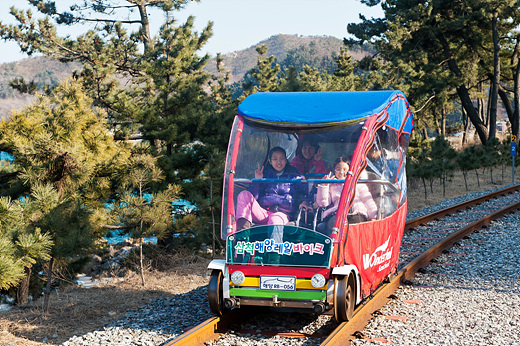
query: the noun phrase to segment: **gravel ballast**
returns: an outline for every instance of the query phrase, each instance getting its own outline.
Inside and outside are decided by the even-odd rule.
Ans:
[[[395,292],[396,298],[389,302],[362,332],[365,338],[380,341],[372,341],[360,339],[353,341],[351,345],[379,345],[385,340],[398,345],[520,345],[520,262],[518,258],[520,251],[520,213],[509,215],[499,221],[495,221],[487,228],[474,233],[468,239],[464,239],[448,253],[441,256],[426,269],[426,273],[416,275],[410,285],[402,286]]]
[[[440,257],[426,269],[426,273],[418,274],[409,285],[402,286],[396,291],[395,296],[372,320],[362,333],[365,338],[352,341],[352,345],[379,345],[389,341],[395,345],[520,345],[520,244],[520,213],[517,212],[493,223],[487,228],[474,233],[467,239],[462,240],[446,254]],[[103,329],[70,338],[63,346],[89,345],[160,345],[180,335],[213,315],[208,308],[206,287],[201,287],[190,292],[167,299],[155,300]],[[259,332],[273,326],[251,325],[244,326],[259,333],[253,337],[244,335],[232,335],[211,345],[319,345],[320,339],[304,338],[300,339],[264,336]],[[298,322],[294,330],[309,333],[319,330],[327,332],[334,323],[328,316],[310,318],[306,321],[298,315],[290,313],[283,319],[295,318]],[[408,220],[478,196],[485,193],[476,193],[446,201],[438,205],[409,213]],[[260,323],[273,324],[276,319],[267,319]],[[292,328],[283,326],[283,332]]]

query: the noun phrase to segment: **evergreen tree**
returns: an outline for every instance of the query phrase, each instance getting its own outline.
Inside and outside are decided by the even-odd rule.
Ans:
[[[143,58],[141,68],[144,73],[137,86],[129,94],[131,99],[138,100],[133,109],[134,117],[137,123],[141,124],[140,129],[146,139],[154,146],[157,154],[164,155],[159,163],[166,174],[169,182],[176,182],[192,178],[198,174],[203,166],[193,159],[192,150],[198,155],[198,150],[192,146],[195,141],[205,142],[207,138],[201,138],[198,134],[198,128],[208,126],[207,120],[214,104],[205,89],[209,87],[209,81],[212,77],[203,69],[209,59],[207,55],[201,58],[196,55],[196,51],[200,49],[211,35],[211,25],[199,36],[193,33],[193,18],[189,17],[185,24],[179,27],[175,27],[173,21],[167,22],[160,31],[160,36],[152,49]]]
[[[454,161],[457,155],[456,151],[452,148],[448,140],[446,140],[442,135],[438,135],[434,140],[431,145],[431,154],[432,164],[434,168],[433,173],[434,177],[440,178],[443,188],[443,196],[445,196],[446,182],[452,174],[452,173],[456,166]]]
[[[385,75],[391,85],[403,90],[412,104],[420,109],[440,93],[447,93],[446,101],[456,96],[476,130],[481,142],[485,144],[490,134],[486,125],[486,121],[479,115],[472,102],[472,88],[481,81],[488,80],[492,76],[496,86],[500,71],[493,68],[494,55],[489,53],[496,49],[492,39],[494,13],[499,13],[498,36],[503,36],[507,32],[506,23],[513,23],[517,20],[511,11],[504,10],[512,3],[489,1],[467,1],[461,2],[412,0],[414,1],[386,1],[383,7],[385,18],[379,19],[370,19],[362,18],[362,24],[349,24],[348,29],[358,40],[346,40],[348,44],[366,41],[374,41],[386,68]],[[362,2],[372,5],[380,4],[380,0]],[[445,104],[437,103],[437,107],[442,108]]]
[[[431,160],[430,153],[430,148],[425,148],[416,154],[418,155],[411,157],[407,160],[407,170],[410,177],[416,177],[422,180],[424,189],[425,199],[427,199],[427,187],[426,182],[429,181],[430,183],[430,189],[432,189],[432,183],[435,176],[435,167]]]
[[[109,125],[117,140],[143,140],[152,146],[152,154],[159,157],[158,165],[165,174],[164,187],[169,183],[178,183],[187,185],[200,175],[215,149],[225,152],[232,119],[236,111],[236,103],[227,96],[219,76],[212,76],[202,70],[210,58],[206,56],[198,57],[197,53],[210,37],[212,28],[211,22],[200,34],[193,31],[193,17],[176,27],[173,13],[184,6],[189,0],[141,1],[97,1],[91,12],[83,5],[73,6],[69,13],[60,12],[49,2],[31,1],[39,12],[49,15],[39,23],[30,12],[12,10],[19,23],[15,25],[0,25],[0,37],[18,42],[22,49],[29,53],[42,53],[46,56],[64,61],[76,61],[82,63],[82,70],[74,75],[82,82],[88,95],[93,99],[95,105],[105,110]],[[80,22],[93,22],[101,24],[75,38],[57,36],[56,26],[74,24]],[[150,31],[147,11],[151,8],[158,8],[164,12],[165,22],[155,37]]]
[[[500,163],[502,159],[501,158],[500,142],[497,138],[493,138],[488,141],[484,147],[485,154],[483,158],[483,166],[489,168],[490,174],[490,179],[492,184],[496,183],[495,182],[493,176],[493,167]]]
[[[34,208],[35,204],[31,198],[27,198],[22,201],[13,201],[8,197],[0,197],[0,289],[5,289],[18,286],[16,301],[17,304],[26,304],[28,300],[29,286],[29,280],[31,276],[32,266],[38,261],[45,261],[49,259],[52,245],[52,241],[47,233],[42,234],[40,229],[31,225],[31,220],[39,216],[39,208]]]
[[[268,92],[277,91],[284,82],[284,80],[281,76],[281,66],[275,62],[275,56],[267,56],[268,47],[263,44],[256,47],[256,50],[259,55],[257,66],[250,71],[252,76],[256,82],[256,84],[250,83],[242,86],[247,94],[255,93],[259,91]]]
[[[476,171],[481,166],[480,157],[478,156],[474,146],[470,146],[465,148],[462,152],[457,155],[456,162],[458,168],[462,171],[465,183],[466,191],[468,191],[467,175],[469,171],[474,170]],[[478,184],[480,186],[479,181]]]
[[[280,87],[280,91],[289,92],[295,92],[302,91],[304,88],[297,72],[297,68],[293,66],[289,66],[286,71],[286,73],[285,78]]]
[[[180,190],[178,186],[170,185],[164,190],[154,193],[150,190],[153,184],[163,179],[161,170],[157,167],[155,158],[148,154],[141,153],[137,150],[121,168],[116,175],[119,188],[118,197],[115,201],[113,212],[116,217],[116,223],[134,238],[138,240],[139,252],[139,266],[142,285],[145,286],[143,258],[143,238],[155,236],[159,239],[163,238],[173,225],[172,212],[172,202],[179,197]]]
[[[13,287],[17,286],[26,274],[24,272],[25,269],[22,262],[18,261],[16,254],[16,249],[12,239],[9,234],[2,232],[0,234],[0,289],[4,290]]]
[[[319,48],[316,43],[313,41],[307,45],[303,44],[296,48],[288,50],[285,58],[280,63],[282,70],[288,70],[290,67],[294,68],[296,73],[301,73],[305,65],[312,66],[322,71],[332,74],[337,67],[336,63],[333,56],[320,56],[319,52]]]
[[[5,265],[9,265],[4,270],[0,270],[0,286],[6,288],[9,286],[17,286],[16,303],[22,305],[28,303],[29,288],[29,284],[32,272],[32,266],[38,261],[46,261],[50,259],[50,255],[53,243],[51,239],[50,233],[42,233],[40,228],[36,226],[36,221],[42,217],[42,210],[39,206],[40,202],[36,199],[30,197],[19,200],[11,201],[10,197],[0,197],[0,234],[6,247],[3,251],[0,249],[0,256],[5,256]],[[23,273],[23,277],[17,282],[15,272]],[[10,275],[15,281],[9,279]]]
[[[338,56],[334,59],[338,67],[334,71],[331,85],[329,85],[328,90],[348,91],[357,90],[367,90],[368,88],[364,89],[360,84],[359,78],[354,74],[354,72],[356,65],[353,61],[352,57],[348,53],[348,47],[342,47]]]
[[[320,71],[318,68],[312,68],[309,66],[305,66],[303,71],[299,75],[298,83],[301,89],[305,91],[338,91],[361,90],[367,90],[369,85],[362,85],[360,78],[355,73],[356,63],[352,61],[352,57],[348,53],[348,48],[341,48],[339,55],[334,57],[336,64],[336,68],[332,74]]]
[[[511,147],[510,136],[509,136],[503,140],[499,145],[499,163],[501,164],[502,168],[502,181],[504,181],[504,175],[506,167],[512,165],[512,156],[510,150]]]
[[[299,77],[299,81],[303,91],[327,91],[333,77],[329,74],[319,71],[317,68],[313,68],[309,66],[305,66],[304,71],[300,73]]]
[[[92,100],[86,96],[79,82],[69,81],[57,87],[50,96],[41,95],[33,105],[21,111],[13,113],[9,119],[0,121],[0,147],[14,156],[14,163],[18,168],[18,174],[8,176],[8,188],[1,191],[2,195],[8,195],[13,200],[28,198],[35,201],[38,217],[30,218],[33,224],[51,237],[54,243],[48,268],[47,291],[45,306],[47,311],[52,278],[52,271],[55,259],[67,259],[77,255],[85,254],[92,246],[94,240],[102,235],[101,225],[107,222],[104,210],[104,202],[111,193],[110,177],[116,167],[128,157],[125,147],[116,143],[106,128],[106,117],[104,113],[92,108]]]

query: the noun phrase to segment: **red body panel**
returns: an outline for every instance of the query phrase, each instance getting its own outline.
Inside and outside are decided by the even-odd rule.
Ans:
[[[406,220],[407,204],[405,202],[394,214],[389,217],[382,220],[350,225],[348,231],[348,235],[345,250],[345,255],[346,263],[355,265],[359,270],[361,278],[361,289],[363,296],[367,296],[391,273],[395,272],[398,264],[399,252],[405,224]]]

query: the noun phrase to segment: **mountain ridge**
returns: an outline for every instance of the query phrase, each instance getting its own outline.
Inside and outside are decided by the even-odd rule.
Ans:
[[[267,56],[275,55],[277,63],[292,63],[296,60],[300,64],[307,64],[322,70],[329,69],[334,66],[333,56],[338,54],[343,44],[342,40],[331,36],[311,36],[278,34],[261,41],[256,44],[244,49],[222,55],[224,68],[230,71],[229,84],[240,82],[246,73],[257,65],[258,54],[256,50],[256,46],[264,44],[268,47]],[[44,57],[33,57],[13,62],[0,64],[0,118],[8,117],[11,112],[21,109],[33,101],[36,97],[32,95],[21,94],[7,85],[12,80],[22,78],[27,82],[34,81],[38,86],[49,85],[56,85],[64,79],[72,76],[73,71],[82,69],[80,63],[64,63]],[[359,60],[370,53],[364,48],[354,47],[348,51],[354,60]],[[213,57],[206,66],[207,71],[213,74],[217,74],[216,57]],[[287,62],[288,56],[294,60]]]

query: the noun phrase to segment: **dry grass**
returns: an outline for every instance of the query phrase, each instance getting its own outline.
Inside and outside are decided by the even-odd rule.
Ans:
[[[473,192],[477,192],[497,189],[507,185],[512,184],[512,169],[510,165],[502,170],[502,167],[493,168],[493,180],[492,182],[489,168],[483,172],[479,170],[480,187],[474,172],[469,172],[467,177],[468,189],[466,191],[463,174],[459,172],[455,173],[451,180],[446,183],[445,195],[443,195],[443,188],[439,180],[435,180],[433,186],[433,194],[430,190],[429,184],[427,181],[427,199],[425,199],[424,189],[422,181],[416,180],[412,180],[408,182],[408,212],[437,204],[445,200],[464,195]],[[515,167],[515,183],[520,183],[520,170]]]
[[[23,307],[16,307],[6,312],[0,313],[0,346],[15,345],[40,345],[45,342],[54,345],[62,343],[74,335],[81,335],[102,327],[108,323],[119,319],[129,311],[145,304],[151,299],[164,298],[177,294],[183,293],[207,284],[207,266],[209,259],[182,254],[172,261],[178,265],[165,272],[147,271],[146,276],[146,287],[142,287],[140,276],[134,272],[130,272],[120,281],[87,289],[74,285],[52,293],[50,301],[50,310],[47,315],[42,312],[43,299],[38,300]]]
[[[51,297],[50,313],[42,314],[42,299],[23,307],[17,307],[0,314],[0,346],[13,345],[41,345],[45,339],[46,344],[60,344],[74,335],[80,335],[99,328],[121,317],[129,310],[146,304],[148,300],[186,292],[207,283],[207,272],[206,267],[210,259],[193,256],[188,253],[181,253],[161,260],[163,266],[170,269],[161,272],[148,270],[146,287],[141,286],[140,276],[131,271],[121,281],[94,288],[87,289],[76,286],[68,287],[53,293]],[[511,167],[507,167],[502,178],[502,171],[499,167],[493,171],[495,182],[491,182],[489,171],[480,177],[480,188],[474,174],[470,175],[468,182],[469,191],[466,191],[462,174],[457,174],[447,184],[445,197],[442,192],[442,188],[436,180],[433,193],[428,190],[428,199],[425,200],[423,187],[420,181],[409,181],[408,202],[409,211],[436,204],[446,199],[464,195],[470,192],[490,190],[511,184]]]

